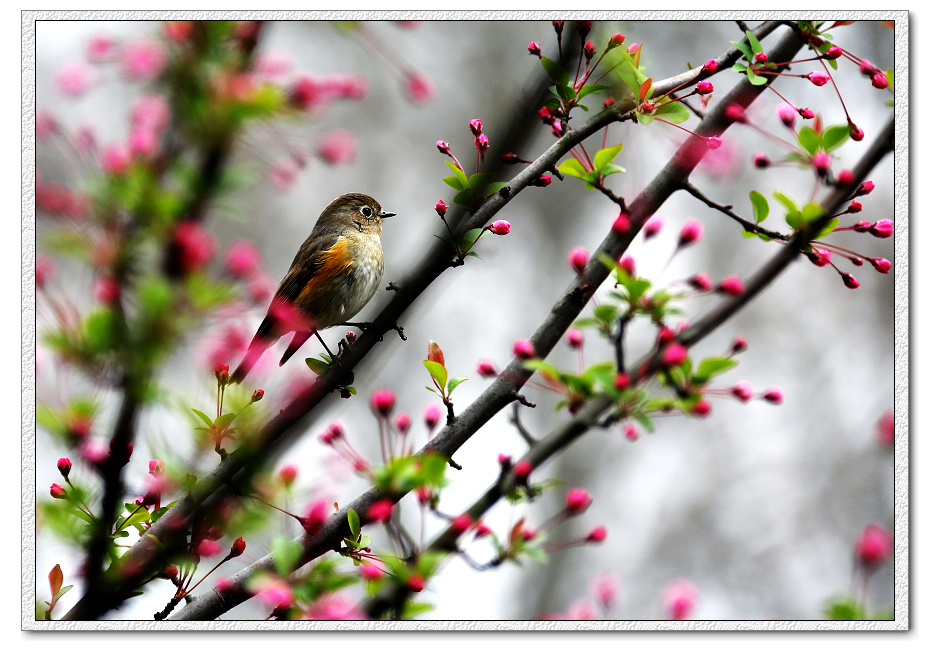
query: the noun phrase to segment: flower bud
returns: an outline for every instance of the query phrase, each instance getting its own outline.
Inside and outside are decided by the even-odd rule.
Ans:
[[[686,347],[677,342],[673,342],[667,346],[666,346],[662,354],[662,363],[667,367],[673,367],[681,365],[688,358],[688,351]]]
[[[888,260],[883,258],[866,258],[877,272],[885,274],[889,273],[892,267],[892,263]]]
[[[717,290],[728,296],[737,297],[743,294],[745,290],[744,284],[740,278],[736,276],[728,276],[721,280]]]
[[[883,239],[891,237],[893,234],[894,225],[892,221],[887,219],[883,219],[875,222],[868,231],[876,237]]]
[[[725,109],[725,118],[731,122],[746,123],[747,121],[744,107],[734,102],[729,104]]]
[[[388,499],[382,499],[373,503],[366,512],[366,516],[369,521],[385,523],[390,519],[393,509],[393,502]]]
[[[823,267],[830,263],[833,254],[827,249],[819,249],[812,246],[812,250],[808,255],[808,257],[815,266]]]
[[[627,373],[618,373],[614,379],[614,387],[619,390],[622,391],[630,387],[632,381],[630,375]]]
[[[828,83],[830,79],[830,76],[823,72],[817,71],[810,73],[806,76],[814,85],[819,87],[824,85]]]
[[[892,533],[883,527],[869,523],[865,528],[856,542],[855,549],[856,560],[860,565],[869,569],[874,569],[886,561],[892,556],[894,548],[894,539]]]
[[[486,134],[481,133],[475,140],[475,144],[479,152],[483,154],[488,150],[489,146],[489,140]]]
[[[458,516],[451,521],[450,525],[450,529],[454,535],[458,536],[464,533],[473,523],[471,516],[466,513]]]
[[[472,119],[469,123],[470,130],[475,137],[480,136],[482,132],[482,121],[479,119]]]
[[[854,180],[854,176],[852,172],[847,169],[843,169],[837,174],[836,179],[836,185],[839,187],[847,187],[851,185]]]
[[[712,409],[710,404],[706,399],[701,399],[692,408],[694,415],[701,417],[705,417],[709,415]]]
[[[786,103],[780,106],[777,110],[777,114],[780,121],[788,128],[793,128],[795,122],[797,111],[794,107]]]
[[[624,255],[618,262],[618,266],[626,273],[633,278],[636,274],[636,269],[635,260],[632,256],[628,255]]]
[[[385,389],[379,389],[373,393],[370,401],[371,407],[375,414],[386,419],[394,408],[396,399],[395,395],[392,391]]]
[[[589,255],[586,249],[582,247],[575,247],[569,252],[568,259],[569,264],[576,273],[581,274],[584,270],[587,264]]]
[[[532,464],[527,460],[520,460],[513,467],[513,472],[516,479],[520,481],[525,481],[533,470]]]
[[[588,491],[582,488],[571,488],[566,495],[566,511],[572,515],[576,515],[585,511],[592,504],[592,499]]]
[[[441,200],[435,204],[435,210],[440,217],[443,217],[445,214],[447,209],[447,205]]]
[[[742,382],[733,386],[730,391],[733,396],[742,402],[747,402],[752,399],[753,395],[752,389],[750,384],[746,382]]]
[[[425,585],[424,579],[418,575],[411,575],[406,581],[407,588],[416,593],[420,592],[424,589]]]
[[[687,281],[687,284],[698,291],[705,292],[711,290],[712,284],[710,277],[705,273],[699,272],[690,277]]]
[[[59,471],[63,478],[67,480],[72,467],[72,464],[69,458],[60,458],[57,462],[57,467]]]
[[[715,137],[709,137],[705,139],[706,144],[710,150],[714,150],[719,149],[722,145],[722,141],[719,137],[713,136]]]
[[[768,402],[777,405],[783,403],[783,395],[781,389],[777,387],[773,387],[767,391],[763,395],[763,399]]]
[[[659,233],[664,223],[664,218],[656,213],[649,218],[644,227],[644,239],[648,240]]]
[[[441,419],[443,412],[441,407],[435,403],[430,403],[423,409],[423,418],[428,430],[432,431],[437,425]]]
[[[711,74],[715,72],[718,66],[717,62],[712,59],[707,61],[702,67],[702,73]]]
[[[528,46],[528,52],[530,55],[534,55],[541,58],[542,57],[540,44],[537,42],[531,42]]]
[[[846,286],[851,289],[857,289],[860,285],[859,281],[851,274],[846,272],[840,272],[843,281]]]
[[[497,372],[492,363],[488,360],[480,360],[477,366],[477,371],[480,376],[485,378],[492,377],[496,377],[498,373]]]
[[[697,94],[702,95],[707,95],[713,93],[714,87],[711,82],[706,80],[702,80],[696,84],[696,88]]]
[[[842,48],[837,46],[833,46],[823,53],[822,58],[829,60],[834,60],[839,58],[843,53]]]
[[[884,89],[888,87],[888,81],[886,75],[879,73],[872,76],[871,81],[873,87],[877,89]]]
[[[626,439],[632,442],[636,441],[639,437],[639,433],[637,427],[631,423],[629,423],[624,426],[624,435]]]
[[[853,214],[861,212],[862,208],[862,204],[857,201],[852,201],[847,208],[847,212]]]
[[[612,35],[608,43],[608,49],[619,46],[624,42],[625,38],[623,34],[618,32]]]
[[[451,156],[451,151],[450,147],[448,143],[440,140],[436,144],[438,150],[442,153],[448,156]]]
[[[756,63],[764,64],[768,62],[768,56],[764,52],[760,52],[755,55],[754,59]]]
[[[738,354],[744,351],[748,348],[748,342],[745,337],[739,336],[733,340],[731,345],[730,354]]]
[[[411,419],[409,415],[405,412],[401,412],[396,415],[394,420],[394,424],[396,428],[400,434],[405,435],[409,429],[411,423]]]
[[[685,223],[680,231],[678,245],[679,248],[695,243],[701,239],[703,232],[703,228],[702,223],[696,220],[690,220]]]
[[[586,62],[590,62],[596,52],[596,49],[593,43],[589,39],[585,44],[583,48],[583,52]]]
[[[870,194],[874,189],[874,182],[870,181],[865,181],[860,185],[855,194],[856,197]]]
[[[52,498],[59,499],[66,499],[66,491],[60,484],[54,483],[50,487],[50,494]]]
[[[509,234],[511,229],[511,225],[508,221],[504,220],[499,220],[492,223],[488,229],[493,234],[501,236]]]
[[[606,539],[607,533],[606,527],[602,526],[598,526],[591,530],[585,539],[586,542],[602,543]]]
[[[805,119],[813,119],[816,115],[808,108],[798,109],[798,114]]]
[[[528,184],[537,187],[546,187],[551,184],[551,176],[547,175],[543,175]]]
[[[811,163],[814,168],[819,174],[824,175],[829,169],[831,161],[830,155],[822,151],[814,154],[811,159]]]
[[[584,336],[581,330],[577,329],[570,329],[566,334],[566,340],[570,348],[578,350],[583,346]]]
[[[621,211],[613,223],[611,229],[613,233],[620,235],[626,234],[630,230],[631,224],[629,216]]]
[[[240,556],[245,551],[246,547],[246,543],[242,537],[238,537],[233,543],[227,558],[234,558]]]
[[[536,353],[534,345],[529,340],[521,339],[515,342],[513,346],[513,354],[519,359],[526,360],[536,358]]]
[[[763,152],[756,152],[752,158],[753,164],[756,168],[761,169],[765,169],[771,165],[771,161],[767,155]]]

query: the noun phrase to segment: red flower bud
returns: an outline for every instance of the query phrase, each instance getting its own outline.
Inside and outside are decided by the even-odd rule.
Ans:
[[[730,103],[725,109],[725,118],[731,122],[745,123],[747,121],[744,107],[736,103]]]
[[[843,53],[843,49],[837,46],[833,46],[826,51],[822,56],[825,59],[830,60],[834,60],[839,58]]]
[[[771,161],[768,157],[764,152],[756,152],[752,158],[753,164],[756,168],[761,169],[765,169],[771,165]]]
[[[492,223],[487,229],[494,234],[501,236],[509,234],[511,228],[511,224],[505,220],[499,220]]]
[[[798,114],[805,119],[813,119],[816,115],[808,108],[798,109]]]
[[[740,336],[735,338],[731,346],[730,353],[735,355],[744,351],[748,348],[748,341],[744,337]]]
[[[687,280],[688,285],[697,290],[703,292],[710,291],[712,284],[710,277],[706,273],[700,272],[695,274]]]
[[[528,46],[528,53],[531,55],[535,55],[541,58],[541,48],[539,43],[535,42],[531,42]]]
[[[712,59],[707,61],[706,61],[702,68],[702,73],[711,74],[715,72],[718,66],[717,62]]]
[[[591,530],[585,540],[587,542],[601,543],[606,539],[607,533],[606,527],[602,526],[598,526]]]
[[[72,468],[72,464],[69,458],[60,458],[57,462],[57,467],[59,471],[63,478],[67,479]]]
[[[575,247],[569,252],[568,259],[569,264],[576,273],[581,274],[584,270],[587,264],[589,256],[588,251],[582,247]]]
[[[697,94],[702,95],[706,95],[714,92],[714,87],[710,81],[705,80],[699,81],[696,85]]]
[[[542,175],[537,179],[533,181],[528,185],[539,187],[546,187],[551,184],[551,176],[547,175]]]
[[[815,86],[822,86],[828,83],[830,79],[830,76],[823,72],[815,71],[808,74],[807,77]]]
[[[471,516],[466,513],[453,519],[450,524],[450,529],[454,535],[458,536],[464,533],[473,523]]]
[[[843,169],[837,174],[836,181],[836,185],[840,187],[847,187],[851,185],[854,180],[854,176],[852,172],[847,169]]]
[[[251,399],[251,402],[257,402],[263,399],[264,393],[264,389],[258,389],[253,392]]]
[[[366,512],[367,519],[374,522],[380,522],[385,523],[390,519],[393,508],[393,503],[388,499],[383,499],[375,502],[370,506]]]
[[[435,204],[435,210],[440,217],[443,217],[445,214],[447,209],[447,205],[441,200]]]
[[[480,136],[482,132],[482,121],[479,119],[472,119],[469,123],[470,130],[475,137]]]
[[[750,383],[742,382],[733,386],[730,391],[732,395],[742,402],[747,402],[752,399],[753,393]]]
[[[625,39],[624,35],[620,33],[616,33],[611,36],[608,44],[608,48],[616,47],[617,46],[622,45]]]
[[[892,533],[883,527],[871,524],[866,526],[857,541],[855,547],[856,560],[861,565],[872,570],[886,561],[892,556],[894,548],[894,539]]]
[[[618,235],[622,235],[630,231],[631,223],[628,215],[622,212],[617,217],[611,227],[612,231]]]
[[[581,330],[575,329],[570,329],[566,334],[566,340],[570,348],[578,350],[583,346],[584,336]]]
[[[437,403],[430,403],[423,409],[423,418],[428,430],[432,431],[438,424],[442,417],[442,409]]]
[[[697,416],[701,417],[705,417],[709,415],[711,411],[711,406],[709,402],[703,399],[702,399],[693,406],[693,413]]]
[[[244,552],[246,548],[246,544],[242,537],[238,537],[233,543],[227,558],[234,558],[240,556]]]
[[[66,499],[66,491],[60,484],[54,483],[50,487],[50,494],[53,498],[58,499]]]
[[[879,89],[884,89],[888,87],[888,81],[886,76],[882,73],[878,73],[871,77],[871,82],[874,88]]]
[[[413,592],[420,592],[424,589],[425,585],[424,579],[418,575],[412,575],[407,579],[406,584],[409,589]]]
[[[589,39],[585,44],[583,48],[583,52],[586,62],[589,62],[593,57],[596,52],[596,49],[593,43]]]
[[[694,220],[688,220],[683,226],[680,232],[679,237],[678,246],[683,247],[695,243],[701,239],[703,232],[703,227],[700,221]]]
[[[768,402],[774,404],[781,404],[783,400],[783,395],[781,390],[777,387],[773,387],[763,394],[763,399]]]
[[[840,274],[846,287],[852,289],[857,289],[860,285],[859,281],[851,274],[846,272],[841,272]]]
[[[592,499],[588,491],[582,488],[571,488],[566,495],[566,511],[572,515],[576,515],[585,511],[592,504]]]
[[[516,479],[520,481],[525,481],[533,470],[532,464],[527,460],[521,460],[516,463],[513,468],[513,472]]]
[[[497,377],[497,372],[492,363],[488,360],[480,360],[477,366],[477,371],[479,375],[486,378],[489,377]]]
[[[437,141],[436,145],[439,151],[447,156],[451,156],[451,151],[450,147],[448,143],[440,140],[441,141]]]
[[[673,342],[664,349],[662,356],[662,363],[668,367],[673,367],[681,365],[688,358],[688,351],[686,347],[681,344],[676,342]]]
[[[874,182],[870,181],[865,181],[860,185],[855,194],[856,197],[870,194],[874,189]]]
[[[536,358],[536,353],[534,345],[529,340],[523,339],[515,341],[513,348],[513,352],[516,357],[524,360]]]
[[[742,280],[736,276],[726,276],[719,284],[718,289],[720,292],[728,296],[737,297],[743,294],[745,290]]]
[[[767,55],[763,52],[761,52],[756,54],[754,58],[755,62],[763,64],[767,63],[768,59]]]
[[[622,391],[630,387],[632,382],[631,378],[628,373],[618,373],[614,379],[614,387],[619,390]]]
[[[887,219],[883,219],[875,222],[869,230],[871,234],[878,238],[884,239],[892,236],[894,225],[892,221]]]
[[[379,389],[373,393],[370,401],[371,407],[374,412],[381,417],[386,418],[394,408],[396,399],[395,395],[392,391],[385,389]]]

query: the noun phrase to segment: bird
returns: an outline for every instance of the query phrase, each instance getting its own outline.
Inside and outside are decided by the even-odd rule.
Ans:
[[[282,336],[294,331],[294,336],[279,362],[280,367],[313,335],[317,336],[332,358],[332,354],[319,334],[320,330],[344,323],[356,315],[374,296],[383,276],[384,260],[381,242],[382,220],[397,215],[392,212],[385,212],[376,200],[366,194],[350,193],[336,198],[321,213],[309,236],[300,247],[288,271],[275,292],[265,316],[251,341],[243,359],[230,377],[230,382],[240,384],[264,352]]]

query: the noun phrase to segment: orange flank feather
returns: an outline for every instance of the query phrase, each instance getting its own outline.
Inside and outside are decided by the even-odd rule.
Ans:
[[[322,261],[317,271],[308,281],[297,297],[297,304],[306,305],[314,299],[317,293],[327,282],[340,275],[347,273],[353,265],[353,260],[350,249],[350,242],[348,238],[342,237],[330,248],[319,253]]]

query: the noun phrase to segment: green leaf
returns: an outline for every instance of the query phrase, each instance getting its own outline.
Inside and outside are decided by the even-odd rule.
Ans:
[[[619,313],[619,308],[615,305],[607,304],[603,304],[597,306],[594,310],[594,317],[599,320],[607,322],[613,322],[617,317]]]
[[[776,190],[773,194],[774,198],[780,202],[789,212],[799,212],[799,209],[795,203],[786,195]]]
[[[462,188],[468,187],[468,179],[466,175],[463,170],[459,168],[456,164],[450,161],[445,161],[448,167],[452,170],[454,175],[456,176],[460,183]]]
[[[599,84],[591,84],[583,86],[578,92],[577,95],[577,99],[581,99],[587,95],[598,91],[611,88],[609,85]]]
[[[279,537],[274,540],[272,544],[272,558],[277,572],[279,576],[285,577],[296,568],[299,559],[301,554],[301,548],[299,544],[288,538]]]
[[[329,368],[329,364],[324,361],[314,358],[306,358],[306,363],[309,368],[313,372],[317,375],[321,375],[326,372]]]
[[[606,166],[602,171],[602,176],[605,177],[617,173],[626,172],[625,168],[619,166],[611,163]]]
[[[759,86],[767,84],[767,78],[759,75],[754,72],[751,68],[747,68],[746,71],[747,77],[751,84]]]
[[[843,601],[836,601],[829,604],[826,611],[826,615],[828,619],[836,621],[861,621],[867,619],[861,607],[856,601],[850,599]]]
[[[698,367],[697,371],[692,378],[693,383],[704,384],[714,377],[723,373],[736,366],[738,362],[731,358],[719,357],[713,357],[702,360]]]
[[[462,240],[462,249],[465,250],[472,248],[485,229],[479,227],[477,228],[471,229],[464,234]]]
[[[445,391],[448,375],[447,369],[440,363],[428,360],[422,362],[434,380],[438,384],[440,391]]]
[[[747,66],[741,63],[737,63],[732,66],[733,70],[737,72],[743,72],[747,70]]]
[[[623,147],[623,144],[619,144],[614,146],[606,148],[596,152],[594,159],[594,168],[597,170],[602,170],[607,164],[612,163],[615,157],[619,154]]]
[[[464,190],[465,188],[458,177],[453,175],[454,176],[447,176],[442,179],[444,182],[455,190],[458,191]]]
[[[753,208],[754,219],[757,224],[765,220],[769,214],[770,208],[767,200],[764,195],[756,191],[750,191],[750,197]]]
[[[450,380],[448,386],[448,395],[451,395],[452,391],[461,383],[469,379],[466,377],[455,377]]]
[[[805,205],[801,212],[801,218],[803,223],[806,224],[810,223],[818,219],[822,216],[824,211],[822,206],[815,202],[810,202]]]
[[[541,64],[549,75],[551,79],[555,82],[557,86],[567,86],[570,82],[570,75],[560,64],[553,60],[546,57],[541,57]]]
[[[493,182],[495,183],[490,183],[484,191],[484,197],[489,197],[493,194],[499,191],[503,187],[507,186],[507,182]]]
[[[653,111],[653,115],[659,115],[672,122],[677,124],[685,121],[689,119],[691,115],[689,111],[685,106],[678,102],[669,102],[659,106]]]
[[[650,114],[641,113],[636,110],[635,114],[639,123],[646,125],[650,124],[654,120],[654,116]]]
[[[822,239],[831,233],[839,224],[839,220],[835,218],[828,221],[826,225],[817,232],[811,239],[816,240]]]
[[[810,154],[816,153],[821,148],[821,139],[820,135],[816,133],[812,127],[808,126],[803,126],[798,133],[798,141],[802,148]]]
[[[135,512],[130,515],[122,522],[121,527],[125,528],[132,525],[144,523],[150,521],[150,513],[144,508],[139,507]]]
[[[749,45],[747,45],[741,42],[731,42],[732,45],[746,57],[750,62],[753,58],[753,53]]]
[[[630,89],[638,97],[640,85],[642,82],[638,71],[633,68],[632,64],[628,60],[615,69],[615,71],[620,78]]]
[[[494,177],[494,174],[487,172],[483,172],[479,173],[475,173],[469,177],[468,182],[469,187],[478,192],[488,185]]]
[[[349,508],[347,512],[347,518],[352,538],[357,540],[360,534],[361,528],[359,516],[353,509]]]
[[[752,49],[753,54],[759,53],[763,51],[763,47],[755,35],[751,31],[747,30],[746,33],[747,38]]]
[[[578,159],[571,158],[563,162],[558,168],[559,172],[565,175],[579,178],[583,178],[587,171]]]
[[[63,586],[60,590],[56,592],[53,598],[53,602],[57,602],[60,598],[74,587],[72,584],[68,586]]]
[[[466,188],[455,195],[453,199],[453,202],[466,208],[475,198],[475,191],[470,188]]]
[[[557,94],[563,99],[567,101],[570,101],[576,98],[576,93],[572,87],[568,85],[560,85],[556,87]]]
[[[827,152],[831,152],[840,146],[849,138],[851,128],[847,125],[835,125],[827,128],[824,132],[821,140],[823,149]]]
[[[212,426],[213,422],[206,414],[196,409],[191,410],[208,426]]]
[[[218,416],[214,423],[215,427],[220,430],[223,430],[229,426],[236,419],[237,415],[236,413],[228,413]]]

